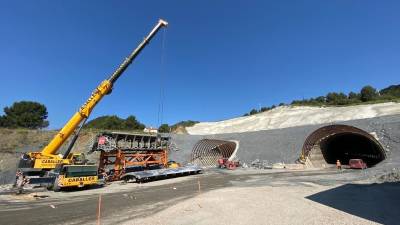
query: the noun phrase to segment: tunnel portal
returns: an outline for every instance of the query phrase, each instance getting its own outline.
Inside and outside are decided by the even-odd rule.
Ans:
[[[386,158],[384,149],[377,139],[376,139],[370,134],[356,127],[344,125],[330,125],[318,129],[309,135],[303,146],[301,159],[303,160],[308,167],[329,167],[329,164],[335,164],[337,159],[344,165],[348,165],[349,159],[361,159],[366,163],[368,167],[372,167]]]
[[[191,163],[204,167],[215,167],[218,163],[218,159],[222,158],[226,158],[229,160],[233,160],[239,147],[239,141],[230,141],[211,139],[203,139],[196,143],[192,150]]]

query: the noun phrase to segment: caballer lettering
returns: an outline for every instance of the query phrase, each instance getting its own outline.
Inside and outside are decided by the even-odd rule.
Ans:
[[[91,181],[95,180],[95,177],[77,177],[75,178],[69,178],[68,177],[67,182],[78,182],[87,181]]]

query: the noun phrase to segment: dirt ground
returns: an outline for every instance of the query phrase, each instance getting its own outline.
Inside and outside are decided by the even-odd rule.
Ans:
[[[400,186],[400,182],[384,183],[377,183],[364,179],[363,171],[346,171],[326,170],[296,171],[241,169],[236,171],[218,170],[209,170],[200,175],[157,181],[143,184],[114,182],[106,187],[80,191],[50,192],[39,189],[30,190],[27,194],[18,196],[11,194],[4,185],[0,192],[0,224],[96,224],[99,217],[101,224],[237,224],[395,224],[400,220]],[[101,198],[101,212],[98,216],[99,198]]]
[[[153,215],[149,217],[130,220],[123,224],[150,224],[199,224],[203,225],[214,224],[241,224],[245,225],[250,224],[256,225],[257,224],[375,224],[374,222],[316,203],[306,199],[306,197],[321,191],[325,191],[327,187],[323,187],[318,185],[295,187],[291,186],[285,187],[257,187],[235,188],[227,188],[209,192],[184,201]]]

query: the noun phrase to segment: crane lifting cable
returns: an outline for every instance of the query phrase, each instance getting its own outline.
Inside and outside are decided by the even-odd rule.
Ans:
[[[162,41],[161,57],[160,62],[160,80],[159,99],[158,109],[157,118],[157,126],[160,127],[163,123],[165,94],[165,79],[166,75],[165,70],[165,57],[166,49],[165,45],[166,35],[166,29],[163,30]]]

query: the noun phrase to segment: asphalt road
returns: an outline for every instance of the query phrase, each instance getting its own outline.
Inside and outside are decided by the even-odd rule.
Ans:
[[[177,178],[175,182],[161,185],[141,187],[135,186],[131,190],[112,193],[105,193],[101,194],[101,218],[102,224],[117,224],[126,221],[134,221],[135,218],[141,217],[145,217],[164,209],[173,204],[201,193],[221,188],[235,186],[244,186],[267,185],[278,180],[290,180],[294,182],[308,181],[317,182],[323,185],[331,185],[342,181],[334,181],[329,178],[325,179],[323,177],[337,174],[337,171],[282,172],[251,174],[247,174],[239,172],[224,172],[212,171],[205,174],[197,175],[185,179]],[[96,224],[99,198],[99,193],[79,196],[75,194],[69,198],[65,196],[61,198],[54,197],[35,200],[18,202],[0,201],[0,224],[14,225],[27,224],[33,225],[54,224]],[[199,190],[199,180],[201,185]]]
[[[200,178],[202,192],[218,188],[229,186],[229,181],[232,175],[215,174],[210,175],[196,175],[185,181],[157,186],[139,188],[135,187],[131,191],[127,191],[115,193],[102,194],[101,199],[101,218],[104,224],[110,224],[106,221],[117,223],[139,216],[144,217],[161,210],[167,207],[177,201],[191,197],[199,193],[198,182]],[[99,198],[99,194],[92,194],[94,195],[73,196],[72,199],[60,198],[47,198],[26,202],[10,202],[4,201],[0,202],[0,224],[14,225],[27,224],[33,225],[54,224],[88,224],[95,223],[97,219],[97,215]],[[56,207],[52,209],[51,205]]]

